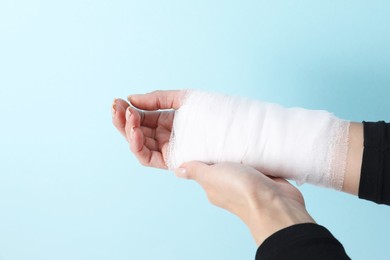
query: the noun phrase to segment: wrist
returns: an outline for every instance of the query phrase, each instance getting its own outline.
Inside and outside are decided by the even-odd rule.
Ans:
[[[344,182],[342,190],[345,192],[356,195],[358,194],[360,179],[362,161],[364,146],[363,128],[363,124],[359,123],[351,123],[349,131],[349,143],[346,169],[344,178]]]
[[[307,223],[315,223],[314,219],[310,216],[303,205],[294,200],[276,197],[271,200],[267,201],[267,203],[261,203],[258,199],[254,199],[250,204],[250,211],[248,212],[248,216],[246,220],[244,220],[258,246],[267,238],[278,231],[293,225]]]

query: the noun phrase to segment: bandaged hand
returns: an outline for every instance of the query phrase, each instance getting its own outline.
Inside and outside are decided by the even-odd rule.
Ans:
[[[132,151],[143,165],[173,170],[185,162],[195,160],[211,164],[222,162],[235,162],[250,166],[268,175],[295,180],[300,184],[309,183],[341,190],[343,186],[348,148],[349,122],[339,119],[327,111],[296,108],[285,108],[276,104],[196,90],[188,91],[158,91],[142,95],[131,95],[129,101],[141,111],[131,107],[124,100],[116,100],[113,121],[118,130],[127,137]],[[167,111],[159,111],[159,109],[174,109]]]

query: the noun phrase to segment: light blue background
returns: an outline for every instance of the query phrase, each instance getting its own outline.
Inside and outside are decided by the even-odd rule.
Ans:
[[[59,260],[98,259],[253,259],[256,247],[246,228],[236,217],[208,204],[203,191],[194,183],[177,179],[169,172],[141,167],[130,153],[126,143],[111,124],[110,106],[114,97],[124,97],[132,93],[143,93],[157,89],[202,88],[275,102],[285,105],[328,110],[343,118],[354,120],[390,120],[390,1],[198,1],[159,0],[150,1],[34,0],[0,0],[0,245],[0,259]],[[343,244],[352,259],[388,259],[390,209],[345,194],[306,185],[300,187],[305,196],[308,209],[316,220],[330,229]]]

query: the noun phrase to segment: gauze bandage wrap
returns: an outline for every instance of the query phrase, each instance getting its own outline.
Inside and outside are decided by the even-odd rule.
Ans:
[[[268,175],[285,178],[296,181],[300,184],[307,183],[333,188],[338,190],[342,188],[346,165],[346,159],[348,147],[348,140],[349,122],[338,119],[332,114],[326,111],[308,110],[300,108],[285,108],[276,104],[262,102],[239,97],[235,97],[196,90],[189,90],[183,98],[181,107],[176,110],[168,152],[167,165],[169,169],[175,169],[185,162],[197,160],[207,163],[230,162],[242,163],[251,166]]]

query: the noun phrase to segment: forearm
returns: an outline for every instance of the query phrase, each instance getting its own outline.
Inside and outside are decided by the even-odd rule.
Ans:
[[[355,195],[357,195],[359,190],[360,177],[361,171],[363,152],[364,149],[363,124],[354,122],[350,124],[349,133],[349,139],[347,159],[346,169],[342,191]]]

